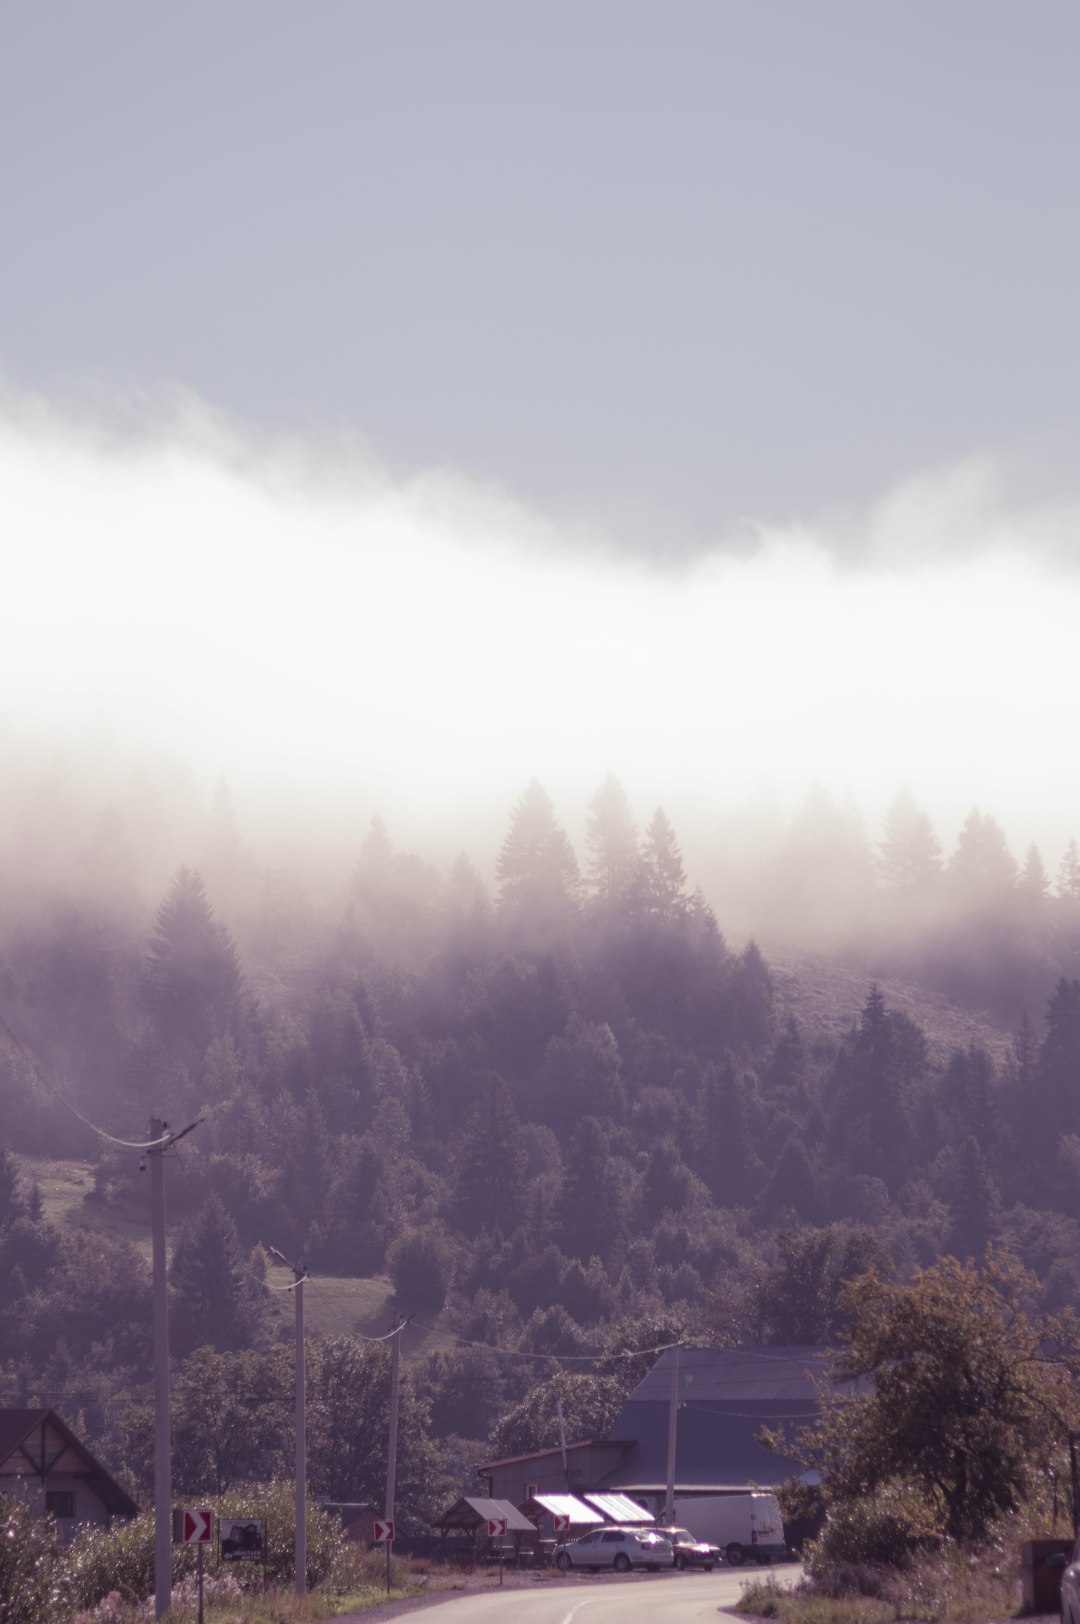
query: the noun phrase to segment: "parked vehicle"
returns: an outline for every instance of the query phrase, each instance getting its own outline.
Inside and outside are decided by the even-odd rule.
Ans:
[[[674,1554],[674,1566],[681,1570],[691,1567],[700,1568],[709,1571],[722,1562],[722,1553],[718,1546],[698,1539],[686,1528],[665,1525],[656,1529],[671,1541]]]
[[[644,1567],[653,1571],[674,1565],[674,1552],[670,1541],[655,1529],[644,1527],[627,1528],[603,1527],[589,1532],[559,1548],[556,1554],[556,1566],[563,1572],[576,1568],[594,1568],[611,1567],[625,1573],[635,1567]]]
[[[1051,1556],[1045,1560],[1045,1566],[1051,1569],[1058,1567],[1062,1568],[1060,1592],[1060,1608],[1061,1624],[1080,1624],[1080,1537],[1078,1537],[1070,1557]]]
[[[786,1555],[786,1543],[779,1505],[775,1495],[764,1491],[749,1491],[734,1494],[676,1498],[674,1508],[677,1518],[696,1538],[718,1545],[730,1565],[738,1566],[751,1559],[765,1565]]]

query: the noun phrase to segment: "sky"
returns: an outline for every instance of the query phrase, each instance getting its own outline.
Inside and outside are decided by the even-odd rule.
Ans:
[[[618,771],[644,817],[658,800],[720,808],[768,791],[793,804],[813,780],[877,813],[903,783],[938,817],[946,845],[972,804],[996,813],[1019,854],[1037,837],[1051,866],[1080,821],[1075,738],[1080,395],[1077,308],[1080,11],[1072,4],[576,0],[326,0],[303,7],[265,0],[150,8],[125,0],[6,7],[0,68],[6,250],[0,263],[0,551],[8,615],[0,648],[0,728],[21,739],[114,738],[182,753],[254,795],[311,791],[439,813],[510,803],[535,772],[574,817],[607,769]]]

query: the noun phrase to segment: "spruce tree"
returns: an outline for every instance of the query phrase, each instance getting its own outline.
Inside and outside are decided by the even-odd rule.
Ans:
[[[670,823],[662,808],[658,808],[647,827],[639,874],[640,898],[644,912],[664,920],[683,916],[688,908],[685,892],[686,875],[679,846]]]
[[[886,816],[883,838],[879,844],[878,868],[882,882],[888,890],[910,897],[930,891],[941,875],[941,847],[929,818],[916,804],[909,791],[904,789],[897,793]]]
[[[1080,903],[1080,849],[1075,838],[1071,838],[1063,855],[1056,878],[1056,890],[1059,898],[1070,903]]]
[[[499,1226],[504,1234],[512,1232],[520,1218],[524,1195],[525,1152],[521,1124],[507,1085],[499,1076],[491,1076],[469,1112],[454,1160],[452,1209],[456,1224],[470,1237]]]
[[[640,858],[637,826],[632,815],[625,791],[615,774],[609,773],[590,802],[586,831],[587,871],[592,892],[599,903],[610,907],[624,902],[632,893],[638,874]]]
[[[536,779],[532,779],[511,813],[510,827],[499,854],[496,867],[500,904],[504,911],[541,924],[559,921],[576,905],[579,887],[578,863],[565,832],[559,826],[550,797]]]
[[[183,866],[158,912],[145,969],[146,994],[161,1040],[182,1058],[200,1061],[210,1043],[234,1027],[238,1020],[242,979],[239,958],[228,929],[217,920],[198,873]]]
[[[266,1317],[265,1293],[248,1269],[233,1220],[218,1197],[211,1194],[195,1218],[184,1227],[177,1242],[170,1271],[175,1351],[181,1355],[205,1344],[224,1352],[253,1346],[262,1339]]]

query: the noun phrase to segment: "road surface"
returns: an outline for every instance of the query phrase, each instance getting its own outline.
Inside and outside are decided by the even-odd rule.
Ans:
[[[703,1621],[718,1624],[723,1610],[734,1605],[746,1583],[765,1577],[764,1571],[753,1566],[748,1570],[723,1570],[710,1573],[636,1574],[595,1579],[582,1575],[572,1581],[458,1596],[423,1608],[416,1616],[417,1624],[531,1624],[699,1624]],[[784,1585],[794,1584],[802,1575],[801,1564],[784,1564],[768,1574]]]

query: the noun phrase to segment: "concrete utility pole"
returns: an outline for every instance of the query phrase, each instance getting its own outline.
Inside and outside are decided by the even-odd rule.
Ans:
[[[567,1453],[565,1426],[563,1414],[561,1398],[556,1400],[556,1408],[562,1467],[566,1492],[571,1493],[571,1484]]]
[[[392,1351],[389,1432],[386,1495],[384,1516],[387,1521],[393,1521],[396,1490],[396,1470],[399,1402],[400,1344],[404,1325],[400,1325],[393,1335],[391,1346]],[[391,1581],[391,1542],[386,1542],[387,1561],[387,1588],[389,1593]]]
[[[155,1507],[155,1618],[161,1620],[171,1607],[171,1545],[172,1535],[169,1347],[164,1157],[166,1152],[204,1119],[200,1118],[178,1132],[170,1132],[165,1121],[152,1117],[149,1127],[149,1144],[143,1147],[150,1160],[153,1275],[153,1316],[155,1427],[154,1499]]]
[[[675,1493],[677,1427],[679,1362],[680,1349],[677,1344],[673,1350],[670,1394],[669,1401],[667,1466],[665,1510],[665,1521],[669,1526],[675,1523],[674,1501]]]
[[[171,1489],[169,1343],[165,1233],[165,1181],[164,1158],[167,1124],[156,1118],[150,1121],[149,1138],[160,1142],[150,1150],[153,1271],[153,1316],[155,1428],[154,1481],[155,1519],[155,1618],[161,1620],[171,1608]]]
[[[295,1423],[296,1430],[295,1449],[295,1589],[298,1595],[306,1593],[307,1586],[306,1565],[306,1424],[305,1391],[304,1274],[301,1264],[296,1270],[295,1301]]]
[[[294,1587],[297,1594],[306,1594],[306,1394],[305,1371],[304,1288],[307,1272],[303,1263],[289,1265],[281,1252],[271,1246],[271,1254],[294,1270],[295,1336],[295,1516]]]

